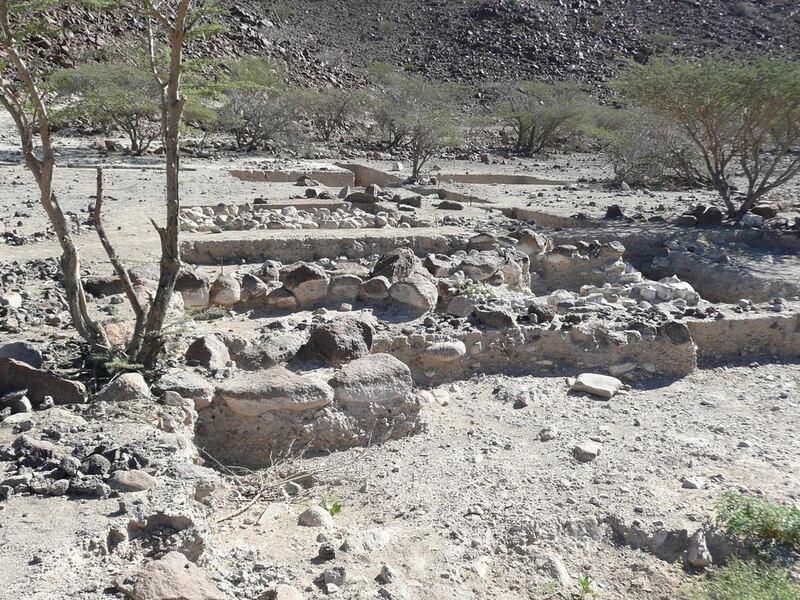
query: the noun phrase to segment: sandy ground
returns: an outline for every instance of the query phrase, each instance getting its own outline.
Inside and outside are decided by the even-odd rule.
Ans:
[[[675,599],[697,577],[648,554],[611,543],[604,520],[610,516],[639,520],[645,528],[695,529],[713,516],[714,503],[725,489],[742,489],[779,502],[797,503],[800,498],[800,449],[793,437],[800,424],[800,368],[796,365],[755,365],[704,370],[678,381],[657,381],[606,402],[568,393],[563,378],[491,376],[434,388],[435,401],[422,408],[427,430],[410,438],[303,462],[303,468],[319,474],[307,497],[286,502],[260,503],[210,534],[208,559],[220,583],[236,581],[237,571],[252,572],[254,564],[240,558],[254,555],[269,572],[278,571],[309,598],[326,597],[313,582],[326,567],[345,566],[348,582],[340,598],[374,598],[381,587],[400,599],[551,598],[555,588],[554,559],[564,563],[574,592],[581,577],[590,575],[601,599]],[[99,598],[126,564],[92,551],[91,541],[103,536],[115,521],[116,501],[18,497],[0,506],[0,598]],[[377,528],[385,537],[385,545],[356,554],[339,552],[334,560],[323,563],[316,559],[321,539],[336,545]],[[330,529],[297,527],[297,514],[325,498],[337,500],[344,506]],[[571,456],[572,446],[591,438],[602,443],[601,455],[589,464],[580,464]],[[534,402],[519,411],[505,398],[519,387],[535,391]],[[211,513],[219,518],[242,506],[245,500],[234,493],[220,500]],[[383,587],[374,580],[385,563],[395,569],[396,579]],[[558,431],[556,439],[542,443],[537,434],[546,426]],[[700,489],[683,489],[683,477],[696,479]]]

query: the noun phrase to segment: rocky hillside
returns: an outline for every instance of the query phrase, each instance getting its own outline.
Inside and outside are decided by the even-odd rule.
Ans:
[[[604,80],[629,59],[641,60],[656,53],[698,54],[725,48],[746,53],[775,52],[800,53],[800,7],[795,0],[513,0],[369,0],[340,0],[333,2],[318,0],[222,0],[224,22],[228,31],[218,39],[202,43],[194,50],[206,55],[265,54],[287,62],[294,80],[309,84],[349,85],[359,80],[362,68],[377,61],[401,64],[437,79],[480,81],[514,78],[556,79],[574,77],[591,83]],[[123,12],[100,19],[86,12],[72,11],[68,14],[53,13],[53,20],[66,26],[63,40],[45,49],[51,62],[69,64],[85,49],[104,45],[141,25],[133,15]]]

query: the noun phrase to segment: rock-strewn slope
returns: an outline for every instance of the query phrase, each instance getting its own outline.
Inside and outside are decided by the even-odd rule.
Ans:
[[[557,78],[575,77],[592,82],[604,80],[624,62],[664,51],[692,55],[725,48],[749,53],[770,51],[796,53],[800,50],[800,10],[794,0],[636,0],[464,0],[457,2],[442,0],[396,2],[392,0],[321,2],[314,0],[284,0],[268,3],[258,0],[222,0],[221,20],[227,29],[224,35],[195,44],[193,52],[204,55],[265,54],[289,63],[292,80],[307,84],[353,85],[361,79],[362,68],[376,61],[405,65],[435,78],[474,81],[491,81],[512,78]],[[69,13],[52,12],[52,23],[64,26],[64,38],[55,44],[41,43],[40,47],[52,63],[69,64],[85,51],[103,47],[131,31],[141,31],[142,20],[129,12],[97,17],[84,10],[71,9]]]

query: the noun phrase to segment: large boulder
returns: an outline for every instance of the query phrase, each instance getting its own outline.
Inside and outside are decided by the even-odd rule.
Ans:
[[[312,332],[309,341],[303,349],[303,354],[308,358],[320,359],[332,363],[344,363],[368,355],[371,350],[375,331],[372,325],[365,320],[354,316],[347,316],[316,326]]]
[[[428,254],[423,262],[424,267],[435,277],[449,277],[457,268],[457,262],[450,256],[438,254]]]
[[[8,343],[0,346],[0,358],[10,358],[27,364],[35,368],[40,368],[43,363],[43,356],[40,347],[35,344],[25,341],[17,341]]]
[[[281,280],[285,288],[291,292],[299,306],[311,306],[322,303],[327,296],[329,280],[327,273],[320,267],[314,264],[302,263],[297,263],[281,270]]]
[[[341,368],[329,382],[334,391],[335,402],[340,405],[352,403],[376,403],[383,404],[403,397],[412,391],[413,382],[409,368],[402,362],[390,354],[375,354],[355,360]]]
[[[377,202],[378,200],[377,196],[361,192],[354,192],[350,193],[344,198],[346,202],[349,202],[357,206],[362,205],[373,204]]]
[[[175,286],[175,291],[180,293],[185,308],[198,307],[205,307],[209,305],[210,301],[210,284],[207,278],[194,270],[184,265],[179,273]]]
[[[211,286],[210,293],[210,300],[213,304],[225,307],[229,307],[239,302],[241,295],[241,287],[238,281],[232,275],[220,275]]]
[[[271,287],[260,278],[252,274],[246,274],[242,277],[241,288],[241,292],[239,304],[246,308],[257,307],[265,304],[267,296],[274,288],[275,284]]]
[[[493,251],[481,251],[471,253],[464,258],[461,263],[460,268],[468,278],[480,282],[486,281],[501,271],[506,262],[505,258]]]
[[[27,390],[27,396],[34,407],[42,403],[46,396],[51,396],[56,404],[73,404],[86,402],[87,396],[86,388],[82,383],[61,378],[48,371],[34,368],[26,363],[9,358],[0,358],[0,396],[16,391]]]
[[[422,269],[422,263],[418,257],[409,248],[399,248],[379,258],[370,274],[371,278],[382,276],[387,278],[389,282],[394,283],[400,280],[408,278],[411,274]]]
[[[168,391],[174,391],[183,397],[194,401],[196,410],[199,410],[211,404],[214,393],[214,388],[211,383],[195,372],[185,369],[176,368],[168,371],[163,375],[160,378],[153,387],[153,391],[159,394],[162,394]]]
[[[390,295],[393,300],[411,310],[418,312],[427,312],[435,309],[438,299],[438,291],[437,286],[425,277],[417,273],[413,273],[408,277],[394,284],[390,289]]]
[[[141,373],[130,373],[123,373],[114,379],[98,393],[95,399],[110,402],[119,402],[143,400],[151,397],[150,389]]]
[[[268,260],[262,264],[254,274],[263,281],[267,283],[279,281],[280,275],[281,264],[276,261]]]
[[[195,339],[185,353],[185,359],[188,365],[199,365],[211,370],[220,370],[226,367],[231,360],[228,348],[216,335],[208,335]]]
[[[124,286],[122,280],[115,275],[101,275],[88,277],[84,282],[84,288],[86,292],[96,297],[105,297],[120,294],[124,292]]]
[[[238,375],[225,381],[216,388],[217,396],[224,401],[228,408],[238,416],[251,418],[260,416],[268,412],[298,412],[319,409],[331,403],[334,395],[330,386],[315,376],[301,376],[282,367],[275,367],[270,369]]]
[[[272,310],[279,311],[290,311],[295,309],[298,303],[294,295],[290,291],[282,287],[274,290],[268,294],[265,300],[266,307]]]
[[[366,303],[383,302],[388,299],[391,285],[389,281],[386,277],[381,276],[379,277],[374,277],[364,282],[359,288],[358,299]]]
[[[307,342],[311,332],[307,329],[295,329],[291,328],[270,330],[257,339],[246,344],[242,349],[232,353],[232,358],[237,362],[237,367],[249,370],[268,368],[284,363],[293,358]]]
[[[335,276],[331,279],[328,290],[328,297],[327,299],[329,303],[352,303],[357,299],[362,282],[361,278],[355,275],[347,274]]]
[[[227,600],[227,596],[220,591],[209,576],[181,553],[173,551],[158,559],[145,564],[138,572],[129,579],[133,581],[132,587],[128,587],[128,577],[120,585],[130,600]]]

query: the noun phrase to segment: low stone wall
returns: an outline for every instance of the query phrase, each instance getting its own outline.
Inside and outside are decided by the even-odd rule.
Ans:
[[[507,209],[501,209],[503,213],[512,218],[531,223],[543,228],[568,228],[573,227],[586,226],[589,222],[580,221],[572,217],[557,215],[533,209],[525,208],[509,208]]]
[[[370,185],[376,185],[382,187],[388,187],[400,184],[402,180],[401,177],[387,173],[377,169],[358,164],[337,163],[337,166],[352,172],[354,179],[354,185],[360,187],[366,187]]]
[[[440,338],[434,334],[405,336],[401,335],[381,336],[375,340],[373,351],[390,353],[409,366],[416,382],[423,384],[433,384],[467,378],[474,372],[493,373],[511,370],[520,371],[549,371],[552,366],[561,365],[573,369],[588,369],[614,372],[618,374],[640,371],[652,375],[682,377],[695,370],[697,363],[696,347],[687,334],[675,337],[666,327],[653,337],[646,337],[637,331],[609,332],[597,327],[590,336],[576,339],[569,332],[549,330],[539,326],[521,326],[513,329],[464,332],[450,338]]]
[[[349,203],[343,203],[332,209],[306,206],[299,209],[293,206],[280,209],[267,209],[255,210],[252,204],[234,205],[221,204],[213,207],[191,208],[182,208],[180,214],[181,231],[219,234],[226,231],[321,229],[326,230],[338,230],[431,227],[435,224],[433,219],[426,220],[418,218],[417,214],[402,213],[391,206],[382,211],[384,205],[376,204],[366,206],[368,211]]]
[[[511,174],[476,173],[442,173],[434,175],[438,181],[444,183],[456,183],[486,185],[565,185],[571,182],[545,179],[527,175]],[[385,172],[378,169],[358,164],[337,163],[338,166],[354,173],[356,186],[363,187],[374,184],[384,187],[401,184],[403,177]]]
[[[714,363],[740,359],[744,357],[753,358],[760,356],[777,356],[793,359],[800,359],[800,306],[794,306],[794,310],[777,313],[767,313],[763,312],[735,314],[726,312],[726,319],[707,321],[688,321],[687,325],[698,348],[698,358],[701,362]]]
[[[538,275],[538,284],[534,289],[539,293],[545,293],[558,289],[564,289],[572,291],[580,290],[584,285],[600,286],[619,283],[634,284],[642,281],[641,275],[634,270],[632,266],[620,260],[625,253],[625,247],[618,243],[600,243],[579,241],[576,245],[566,245],[556,246],[552,251],[531,255],[531,271]]]
[[[572,182],[567,181],[550,180],[527,175],[507,174],[477,173],[463,173],[461,174],[440,174],[437,176],[440,182],[448,182],[470,184],[503,185],[566,185]]]
[[[354,185],[355,179],[353,173],[348,171],[284,171],[252,170],[231,170],[230,174],[240,180],[254,182],[289,183],[293,183],[304,177],[308,177],[317,181],[326,186],[335,187],[342,187]]]
[[[316,230],[313,237],[234,237],[207,239],[184,239],[181,244],[182,258],[187,262],[199,265],[233,264],[262,262],[269,259],[289,263],[297,261],[313,261],[322,258],[337,258],[344,255],[351,260],[377,254],[383,254],[400,247],[411,247],[417,255],[436,254],[448,254],[466,247],[466,238],[459,233],[406,233],[411,230],[392,230],[393,235],[377,235],[365,230],[347,232],[353,237],[330,236]]]
[[[752,269],[734,264],[722,264],[693,252],[673,252],[665,257],[660,257],[649,266],[644,268],[645,273],[652,276],[676,275],[682,279],[691,282],[704,299],[714,302],[732,303],[745,298],[755,302],[765,302],[777,297],[789,298],[800,295],[800,282],[779,272],[768,273],[755,262]]]
[[[465,194],[439,187],[414,185],[407,185],[403,188],[424,197],[436,196],[440,200],[449,200],[459,202],[465,204],[493,204],[488,200],[477,196]]]

